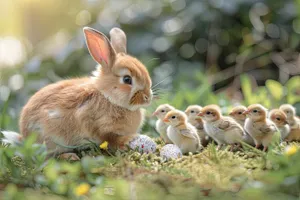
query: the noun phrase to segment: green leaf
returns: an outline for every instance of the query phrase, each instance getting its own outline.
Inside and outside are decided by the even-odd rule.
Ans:
[[[179,92],[174,96],[173,101],[173,105],[177,108],[181,108],[183,105],[184,100],[184,96],[180,93]]]
[[[296,88],[296,87],[300,87],[300,76],[295,76],[293,77],[287,81],[286,86],[288,89],[288,90]]]
[[[197,98],[197,93],[189,91],[188,90],[185,94],[185,98],[188,104],[194,104],[197,102],[195,102]]]
[[[284,87],[278,82],[274,80],[267,80],[266,82],[266,86],[268,89],[270,93],[276,100],[280,100],[283,96],[284,92]]]
[[[289,104],[293,104],[297,102],[300,102],[300,76],[295,76],[288,81],[285,86],[287,87],[287,101]]]
[[[58,165],[56,163],[53,163],[49,164],[46,168],[45,166],[44,172],[45,176],[50,182],[55,181],[58,177],[59,176],[58,173]]]
[[[2,108],[2,111],[0,113],[0,130],[3,129],[7,128],[6,127],[6,123],[7,124],[9,123],[7,122],[10,118],[7,114],[6,116],[6,112],[8,108],[10,97],[10,95],[7,100],[4,104]]]
[[[33,133],[31,133],[26,139],[24,143],[25,150],[26,149],[31,149],[33,144],[36,142],[37,138],[37,134]]]
[[[272,142],[273,144],[278,146],[280,144],[281,136],[280,132],[275,132],[275,133],[272,138]]]
[[[243,75],[240,76],[241,80],[241,86],[245,100],[246,104],[248,104],[249,105],[254,103],[253,101],[252,84],[250,79],[248,75],[243,74]]]

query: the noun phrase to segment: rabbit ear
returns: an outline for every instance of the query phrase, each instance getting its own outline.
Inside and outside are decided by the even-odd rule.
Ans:
[[[115,49],[117,53],[122,53],[120,52],[126,53],[127,49],[126,47],[127,43],[126,35],[121,29],[117,28],[112,28],[110,32],[110,37],[113,48]]]
[[[115,57],[115,51],[111,45],[107,37],[103,34],[99,32],[94,29],[87,27],[86,26],[83,30],[85,35],[87,46],[89,50],[90,53],[96,62],[98,62],[102,67],[106,68],[110,68],[113,64]]]

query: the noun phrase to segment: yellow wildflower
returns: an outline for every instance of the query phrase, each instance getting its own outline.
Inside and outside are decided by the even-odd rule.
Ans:
[[[101,149],[106,150],[108,149],[108,143],[109,142],[105,141],[101,144],[100,144],[99,148],[100,146]]]
[[[285,149],[285,153],[284,151],[285,155],[290,156],[294,154],[298,151],[298,147],[295,145],[289,145],[291,146],[287,146]]]
[[[83,183],[81,184],[75,188],[75,193],[77,196],[81,196],[84,195],[88,193],[90,189],[90,185],[86,183]]]

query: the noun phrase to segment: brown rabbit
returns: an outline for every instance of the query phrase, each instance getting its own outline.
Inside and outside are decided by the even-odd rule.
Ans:
[[[32,133],[38,133],[38,140],[40,143],[45,142],[49,150],[59,153],[67,151],[60,144],[72,146],[81,144],[85,139],[89,139],[99,143],[107,140],[110,146],[118,148],[129,142],[136,134],[143,121],[143,115],[141,111],[141,107],[149,105],[152,99],[151,80],[148,72],[145,66],[137,59],[131,56],[126,53],[126,35],[120,28],[113,28],[110,32],[111,41],[103,34],[91,28],[83,28],[89,51],[95,61],[101,65],[94,74],[94,77],[89,77],[66,80],[49,85],[34,94],[22,110],[19,124],[21,133],[25,137]]]

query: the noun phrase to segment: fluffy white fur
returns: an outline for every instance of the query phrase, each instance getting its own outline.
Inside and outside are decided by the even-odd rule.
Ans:
[[[5,144],[16,145],[21,142],[22,136],[20,134],[12,131],[1,131],[2,135],[3,133],[4,138],[2,138],[2,143]]]

